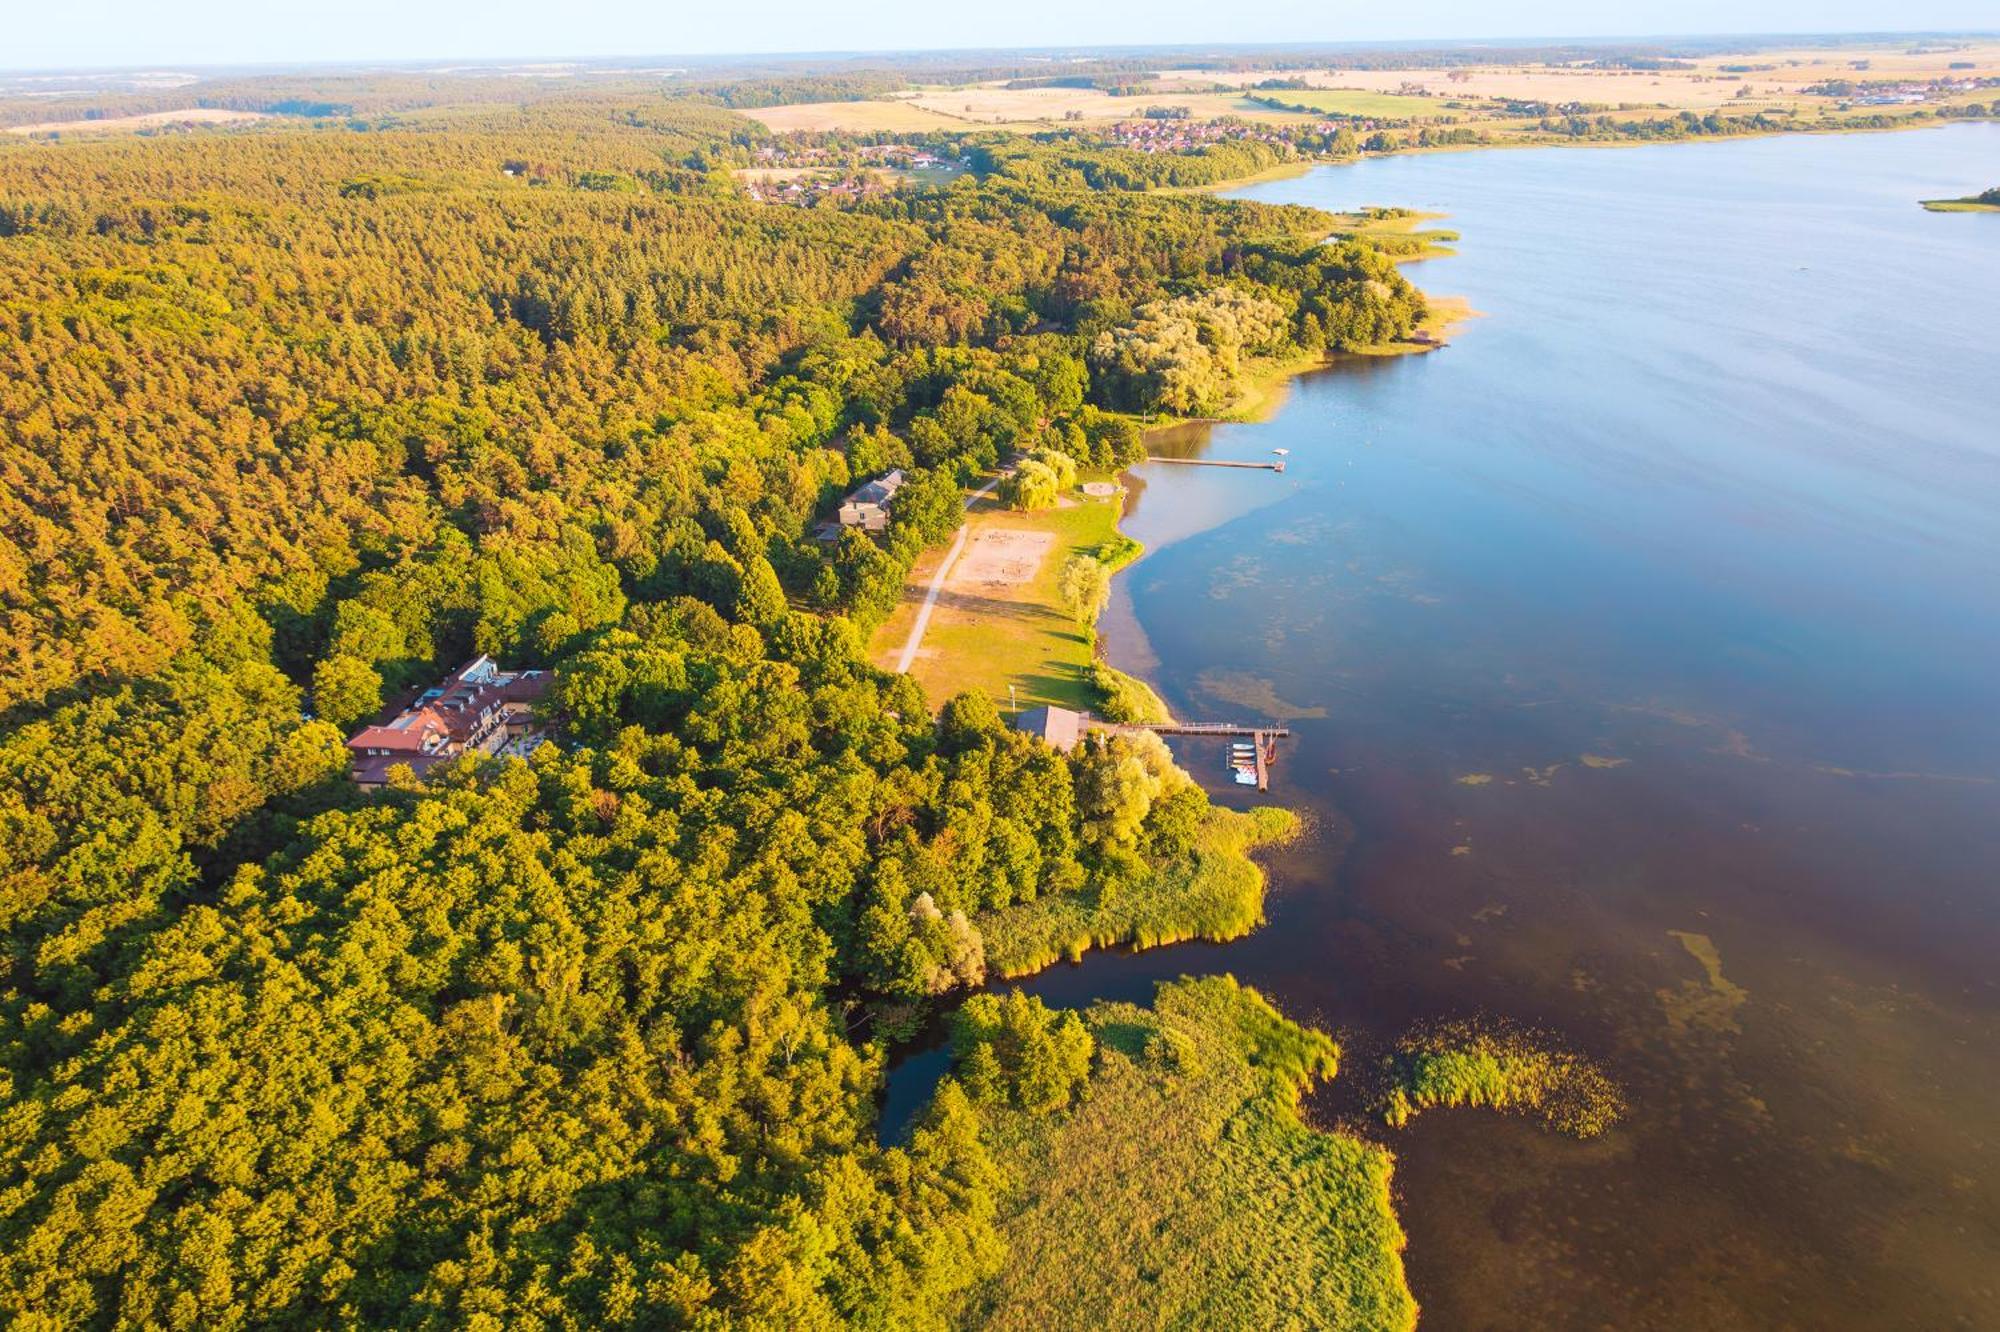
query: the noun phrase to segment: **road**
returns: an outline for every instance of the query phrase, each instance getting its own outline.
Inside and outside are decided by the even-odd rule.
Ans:
[[[907,673],[917,654],[945,580],[962,552],[967,540],[968,527],[963,523],[930,581],[923,602],[907,639],[898,656],[895,668],[897,674]],[[1004,472],[990,480],[968,497],[964,504],[967,511],[991,492],[1004,477]]]

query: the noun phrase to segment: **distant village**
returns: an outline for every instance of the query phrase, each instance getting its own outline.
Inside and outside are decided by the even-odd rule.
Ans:
[[[1117,122],[1103,131],[1108,140],[1117,146],[1148,153],[1184,153],[1222,142],[1260,142],[1276,147],[1293,147],[1302,135],[1330,136],[1344,129],[1358,132],[1374,128],[1373,121],[1328,120],[1308,125],[1285,125],[1253,123],[1232,118],[1202,121],[1169,117],[1151,118]]]
[[[805,207],[826,199],[849,201],[886,194],[914,179],[947,179],[970,168],[970,157],[941,155],[914,145],[895,143],[832,148],[796,143],[764,145],[753,154],[754,166],[738,175],[749,198],[761,202]]]

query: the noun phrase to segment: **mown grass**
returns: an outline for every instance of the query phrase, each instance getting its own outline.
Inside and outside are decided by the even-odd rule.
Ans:
[[[1351,1137],[1314,1131],[1297,1114],[1298,1095],[1311,1081],[1334,1074],[1339,1054],[1331,1039],[1288,1022],[1255,992],[1225,976],[1163,984],[1151,1010],[1130,1004],[1098,1004],[1086,1016],[1100,1051],[1084,1097],[1074,1108],[1050,1115],[982,1106],[986,1140],[1009,1183],[999,1222],[1009,1254],[1001,1274],[974,1290],[956,1323],[1007,1332],[1152,1328],[1276,1329],[1357,1328],[1395,1332],[1415,1326],[1416,1310],[1399,1257],[1406,1241],[1391,1209],[1391,1154]]]
[[[985,942],[989,973],[1003,978],[1025,975],[1064,960],[1076,960],[1091,948],[1124,945],[1147,948],[1200,938],[1217,942],[1243,937],[1262,922],[1266,879],[1263,870],[1249,856],[1251,850],[1288,839],[1299,828],[1297,817],[1285,809],[1266,807],[1247,812],[1211,808],[1190,856],[1167,864],[1148,879],[1109,896],[1094,890],[1047,897],[980,914],[975,922]]]
[[[983,530],[1005,529],[1051,533],[1055,537],[1033,579],[1011,587],[960,593],[946,584],[911,670],[935,707],[966,689],[982,689],[1005,710],[1011,695],[1022,709],[1046,704],[1095,711],[1103,699],[1093,675],[1096,648],[1092,634],[1063,607],[1060,591],[1061,569],[1073,555],[1115,551],[1114,570],[1136,559],[1144,548],[1117,532],[1123,495],[1103,499],[1075,496],[1068,506],[1030,512],[1007,511],[988,501],[967,513],[968,545]],[[921,560],[912,572],[902,605],[875,633],[869,654],[877,665],[891,667],[907,636],[936,565],[935,556]]]

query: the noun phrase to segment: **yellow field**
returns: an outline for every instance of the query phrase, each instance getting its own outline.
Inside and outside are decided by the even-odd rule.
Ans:
[[[1391,96],[1414,84],[1428,96],[1384,101],[1317,93],[1330,108],[1365,114],[1453,115],[1444,102],[1506,98],[1708,111],[1724,107],[1745,111],[1799,103],[1806,87],[1830,79],[1881,80],[2000,76],[2000,42],[1985,42],[1911,55],[1909,44],[1862,48],[1778,50],[1704,58],[1690,71],[1612,71],[1538,65],[1466,67],[1457,81],[1444,69],[1272,71],[1162,70],[1144,94],[1119,98],[1093,89],[1053,88],[1009,89],[999,83],[919,90],[883,100],[772,107],[746,113],[774,130],[908,131],[1061,125],[1072,112],[1087,124],[1138,118],[1147,106],[1185,106],[1199,120],[1234,115],[1253,120],[1296,121],[1308,118],[1257,106],[1239,94],[1208,91],[1219,84],[1242,88],[1272,78],[1301,77],[1322,89]],[[1276,90],[1270,95],[1312,100],[1313,91]],[[1746,73],[1724,73],[1725,65],[1774,66]],[[1971,69],[1949,68],[1970,61]]]
[[[1087,122],[1103,123],[1139,118],[1149,106],[1186,107],[1197,120],[1231,115],[1254,121],[1299,122],[1310,117],[1269,110],[1234,94],[1162,92],[1159,96],[1116,97],[1091,89],[1012,89],[990,84],[956,89],[923,90],[886,100],[807,104],[762,108],[744,112],[774,131],[826,130],[910,132],[923,130],[1062,125],[1071,111]]]
[[[1604,71],[1540,65],[1466,67],[1463,80],[1451,80],[1449,71],[1437,69],[1320,71],[1303,75],[1315,85],[1394,93],[1408,84],[1422,85],[1436,100],[1498,98],[1645,105],[1664,103],[1674,109],[1706,110],[1727,105],[1766,105],[1798,99],[1807,86],[1835,78],[1870,80],[2000,76],[2000,42],[1992,42],[1912,56],[1907,44],[1878,48],[1843,48],[1839,50],[1778,50],[1716,56],[1693,62],[1693,71]],[[1724,65],[1776,66],[1747,73],[1723,73]],[[1747,82],[1753,96],[1738,101],[1736,91]],[[1972,70],[1951,70],[1951,63],[1972,61]],[[1240,75],[1251,83],[1273,74]],[[1855,61],[1867,61],[1869,69],[1853,70]]]
[[[214,108],[192,108],[183,110],[156,112],[123,117],[47,122],[9,127],[5,132],[17,135],[29,135],[54,132],[66,134],[106,134],[134,132],[171,125],[207,125],[249,122],[268,118],[264,113]]]

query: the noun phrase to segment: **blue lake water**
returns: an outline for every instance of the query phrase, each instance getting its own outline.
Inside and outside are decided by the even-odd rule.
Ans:
[[[1153,549],[1122,581],[1108,639],[1114,659],[1149,676],[1182,716],[1286,718],[1293,727],[1274,797],[1313,816],[1314,837],[1274,858],[1270,925],[1244,942],[1092,958],[1029,983],[1053,1003],[1146,994],[1158,977],[1226,969],[1344,1037],[1351,1067],[1365,1067],[1407,1024],[1481,1013],[1532,1023],[1601,1058],[1635,1104],[1624,1127],[1583,1145],[1483,1111],[1436,1113],[1393,1135],[1412,1282],[1431,1327],[2000,1327],[2000,367],[2000,215],[1929,215],[1916,202],[2000,183],[2000,125],[1907,133],[1386,158],[1253,187],[1245,197],[1339,209],[1388,204],[1445,213],[1459,252],[1405,270],[1426,290],[1465,296],[1480,313],[1432,355],[1348,362],[1302,379],[1270,422],[1200,431],[1181,444],[1208,457],[1262,459],[1289,448],[1286,473],[1144,467],[1126,528]],[[1314,1112],[1355,1123],[1336,1081]],[[1183,761],[1219,780],[1221,756],[1190,748]]]

